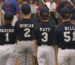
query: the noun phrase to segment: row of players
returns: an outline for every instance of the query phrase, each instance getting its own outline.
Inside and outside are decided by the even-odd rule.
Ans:
[[[29,65],[33,64],[32,62],[32,58],[33,56],[37,57],[38,63],[40,65],[46,65],[44,64],[52,65],[56,65],[55,53],[54,46],[57,45],[58,47],[58,56],[57,54],[58,65],[74,65],[75,63],[75,25],[71,23],[70,19],[72,14],[71,13],[70,9],[68,8],[63,8],[60,12],[60,17],[62,21],[62,24],[56,28],[50,24],[49,20],[48,22],[49,16],[49,10],[46,8],[41,8],[39,13],[40,17],[40,21],[39,23],[32,19],[31,18],[31,12],[30,5],[26,4],[23,4],[21,7],[21,11],[23,15],[23,19],[20,20],[16,22],[15,27],[11,26],[11,25],[13,18],[13,17],[12,13],[7,12],[7,14],[6,12],[4,16],[5,22],[5,24],[1,26],[0,27],[0,65],[14,65],[15,63],[16,56],[18,56],[20,63],[20,65]],[[16,43],[18,44],[15,44]]]

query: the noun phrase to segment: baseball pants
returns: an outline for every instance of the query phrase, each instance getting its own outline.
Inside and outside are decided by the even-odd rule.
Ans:
[[[34,54],[34,45],[33,41],[19,41],[16,48],[16,52],[19,59],[20,65],[32,65],[33,64],[32,59],[32,58]]]
[[[0,46],[0,65],[14,65],[15,63],[16,58],[15,51],[15,44],[11,44],[13,45],[10,44],[8,45],[6,45]]]
[[[39,46],[38,49],[37,54],[38,64],[41,65],[55,65],[55,55],[54,48],[52,46],[42,45],[43,46]]]
[[[58,51],[58,53],[57,60],[58,58],[57,62],[58,60],[58,65],[75,65],[75,49],[63,49],[59,48]]]

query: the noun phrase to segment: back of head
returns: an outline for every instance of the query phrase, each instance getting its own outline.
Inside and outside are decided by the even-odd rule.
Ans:
[[[23,4],[21,7],[21,12],[25,15],[27,15],[31,13],[31,9],[29,4]]]
[[[70,19],[72,14],[71,15],[71,10],[68,8],[62,8],[60,11],[60,16],[64,19]]]
[[[46,8],[40,8],[40,10],[39,14],[41,18],[41,19],[46,20],[49,18],[49,9],[45,7]]]
[[[11,25],[13,18],[14,17],[12,13],[8,12],[6,12],[4,16],[5,21],[4,24],[7,25]]]
[[[6,12],[4,16],[4,19],[7,20],[12,20],[13,18],[14,17],[12,13],[8,12]]]

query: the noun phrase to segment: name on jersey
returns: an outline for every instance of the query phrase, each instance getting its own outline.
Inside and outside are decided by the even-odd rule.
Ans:
[[[29,28],[33,28],[34,26],[34,24],[20,24],[20,28],[29,27]]]
[[[68,26],[70,27],[65,27],[65,29],[66,31],[71,30],[75,30],[75,27],[73,26]]]
[[[44,31],[49,32],[50,30],[50,28],[40,28],[40,31],[46,32]]]
[[[14,29],[0,29],[0,32],[14,32]]]

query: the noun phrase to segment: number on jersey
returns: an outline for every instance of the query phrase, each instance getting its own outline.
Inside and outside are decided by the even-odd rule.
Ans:
[[[43,42],[47,42],[48,40],[48,33],[47,32],[43,32],[42,34],[43,38],[41,39]]]
[[[24,30],[25,32],[24,37],[31,37],[30,34],[30,29],[29,28],[25,28]]]
[[[5,34],[6,38],[6,42],[10,41],[9,40],[9,34],[7,33]]]
[[[73,41],[75,41],[75,31],[72,33],[73,37],[73,39],[72,37],[71,39],[70,33],[71,34],[68,30],[67,32],[64,32],[64,39],[65,37],[64,41],[67,42],[71,41],[71,40],[72,38],[72,42]]]

